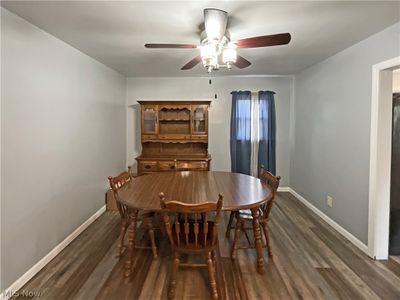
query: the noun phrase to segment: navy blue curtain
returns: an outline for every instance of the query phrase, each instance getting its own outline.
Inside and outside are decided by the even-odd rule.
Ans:
[[[250,174],[251,141],[251,91],[235,91],[231,93],[232,95],[231,125],[230,140],[231,164],[231,171],[237,173]]]
[[[258,162],[259,166],[264,165],[265,169],[269,171],[275,175],[276,171],[276,122],[275,109],[274,92],[268,91],[259,91],[259,116],[260,120],[259,125],[259,145]]]

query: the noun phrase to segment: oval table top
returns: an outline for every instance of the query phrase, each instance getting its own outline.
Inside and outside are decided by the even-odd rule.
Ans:
[[[133,209],[159,211],[160,209],[160,202],[159,193],[163,192],[168,200],[173,200],[191,204],[217,201],[219,192],[224,195],[222,210],[234,210],[254,208],[271,199],[273,194],[272,189],[267,185],[262,183],[258,178],[242,174],[226,172],[202,171],[184,171],[180,172],[164,172],[151,174],[138,177],[131,182],[122,187],[118,192],[120,202]]]

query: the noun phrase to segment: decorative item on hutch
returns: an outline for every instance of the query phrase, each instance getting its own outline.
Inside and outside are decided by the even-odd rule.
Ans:
[[[208,153],[208,112],[210,101],[138,101],[141,106],[141,134],[142,152],[140,156],[136,158],[138,165],[138,175],[163,171],[188,170],[209,170],[211,157]]]

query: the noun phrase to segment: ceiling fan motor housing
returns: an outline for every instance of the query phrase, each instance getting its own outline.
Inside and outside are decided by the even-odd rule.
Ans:
[[[207,35],[206,31],[205,30],[201,32],[200,37],[200,44],[203,45],[211,42],[223,44],[224,46],[228,44],[231,40],[230,37],[230,33],[227,29],[225,32],[224,36],[220,39],[210,39]]]
[[[225,34],[227,26],[228,14],[227,12],[219,9],[213,8],[205,8],[203,14],[204,12],[204,19],[205,31],[207,36],[210,40],[214,40],[221,41]]]

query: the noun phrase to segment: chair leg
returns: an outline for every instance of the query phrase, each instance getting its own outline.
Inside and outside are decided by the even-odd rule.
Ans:
[[[215,271],[216,271],[216,258],[217,254],[216,256],[216,250],[213,250],[212,253],[213,266]]]
[[[167,236],[167,232],[166,231],[165,225],[162,219],[162,215],[160,213],[156,213],[155,216],[155,217],[157,221],[158,225],[157,227],[159,227],[163,237],[166,237]]]
[[[268,254],[269,258],[273,258],[273,256],[270,241],[269,236],[268,225],[264,222],[261,223],[261,224],[264,234],[266,241],[266,245],[268,250]]]
[[[138,210],[133,210],[129,213],[130,223],[129,221],[129,226],[127,252],[127,259],[125,263],[125,272],[124,276],[128,278],[131,274],[133,262],[133,254],[135,245],[135,241],[137,226],[137,220]]]
[[[211,289],[212,299],[218,299],[218,295],[215,277],[215,272],[214,265],[211,252],[208,252],[207,257],[207,264],[209,276],[210,287]]]
[[[231,213],[230,211],[229,221],[227,227],[226,233],[226,237],[229,238],[230,236],[230,231],[232,228],[232,224],[235,214],[236,213],[232,211]]]
[[[127,220],[126,219],[122,219],[121,222],[120,237],[120,241],[118,247],[118,252],[116,257],[121,258],[125,247],[124,244],[125,235],[127,230],[128,224]]]
[[[241,221],[237,219],[236,221],[235,230],[234,240],[233,241],[231,253],[231,259],[234,260],[236,259],[236,254],[238,247],[238,245],[237,245],[239,241],[240,235],[242,228],[243,225]]]
[[[262,241],[262,237],[260,225],[259,220],[259,211],[256,207],[251,209],[252,215],[252,220],[254,239],[254,243],[257,256],[257,270],[260,275],[265,274],[265,263],[263,253]]]
[[[157,250],[154,233],[154,230],[151,218],[147,218],[146,220],[149,234],[151,243],[151,246],[154,260],[155,258],[156,260],[158,256],[157,254]]]
[[[180,261],[178,252],[173,255],[175,256],[172,269],[170,285],[168,295],[168,299],[174,299],[177,282],[176,283],[177,272],[179,267]]]

